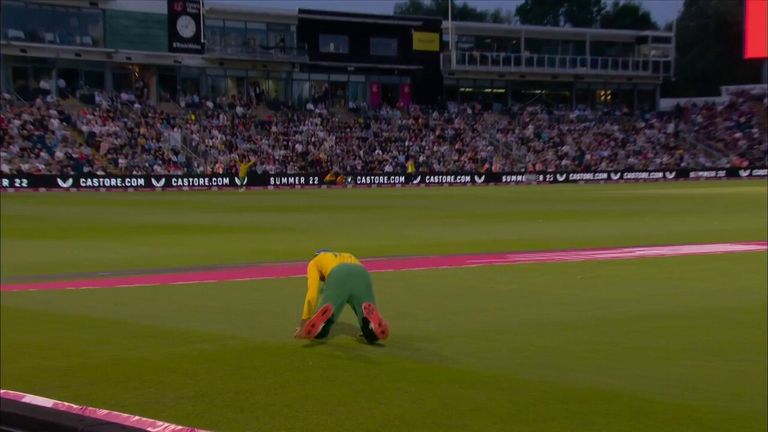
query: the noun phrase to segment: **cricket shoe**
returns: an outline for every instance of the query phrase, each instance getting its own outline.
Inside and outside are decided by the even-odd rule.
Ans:
[[[388,339],[389,329],[387,321],[384,319],[376,308],[374,304],[366,302],[362,304],[363,317],[362,322],[363,324],[361,329],[364,337],[369,343],[375,343],[376,341]]]
[[[326,323],[330,320],[333,315],[333,308],[331,304],[325,304],[306,322],[297,335],[298,338],[313,339],[321,332]]]

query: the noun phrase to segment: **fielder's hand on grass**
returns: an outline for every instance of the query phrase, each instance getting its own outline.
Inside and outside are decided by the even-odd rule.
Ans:
[[[299,325],[295,330],[294,334],[294,338],[302,338],[301,334],[300,336],[301,331],[303,328],[306,321],[307,320],[301,320],[300,324]]]

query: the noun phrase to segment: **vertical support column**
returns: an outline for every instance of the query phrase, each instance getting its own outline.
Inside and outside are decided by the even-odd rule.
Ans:
[[[57,98],[59,97],[58,90],[58,64],[54,64],[54,66],[53,66],[49,83],[51,95],[52,95]]]
[[[176,98],[177,99],[172,102],[178,103],[180,102],[180,98],[182,93],[181,72],[181,66],[177,66],[173,68],[176,76]]]
[[[671,76],[674,77],[676,73],[676,38],[677,18],[672,23],[672,30],[673,34],[672,35],[671,58]]]
[[[159,102],[159,72],[157,67],[148,67],[142,78],[148,77],[146,84],[148,91],[148,101],[149,105],[153,106],[157,106]]]

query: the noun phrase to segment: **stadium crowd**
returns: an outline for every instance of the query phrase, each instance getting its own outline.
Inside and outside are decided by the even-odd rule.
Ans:
[[[568,111],[535,106],[519,107],[504,115],[484,111],[475,105],[455,105],[430,110],[416,106],[372,109],[355,106],[355,113],[330,112],[321,104],[300,110],[270,111],[234,97],[215,101],[199,99],[172,113],[163,111],[134,99],[98,97],[94,106],[81,106],[68,113],[57,100],[38,98],[34,103],[20,105],[4,94],[0,105],[0,170],[4,174],[215,174],[234,173],[242,162],[254,161],[251,169],[259,173],[322,173],[333,171],[344,173],[469,172],[632,170],[684,168],[715,168],[765,166],[768,149],[764,126],[765,99],[755,101],[744,93],[721,105],[712,104],[679,106],[672,112],[634,113],[624,109],[578,110]]]

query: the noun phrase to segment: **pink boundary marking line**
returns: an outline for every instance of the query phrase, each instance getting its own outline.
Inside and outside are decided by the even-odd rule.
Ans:
[[[608,260],[747,252],[768,251],[768,241],[742,242],[657,246],[527,252],[518,252],[503,254],[475,254],[469,255],[386,258],[364,260],[364,264],[369,271],[376,272],[436,269],[493,265],[505,265],[535,263],[568,262],[594,260]],[[176,285],[233,281],[242,281],[296,277],[305,276],[306,263],[285,263],[244,267],[162,274],[154,274],[103,278],[0,285],[0,291],[18,291],[132,287],[159,285]]]
[[[137,416],[101,409],[78,405],[47,398],[9,390],[0,390],[0,398],[18,401],[44,407],[106,421],[132,427],[141,428],[153,432],[207,432],[201,429],[175,425],[168,423]]]

